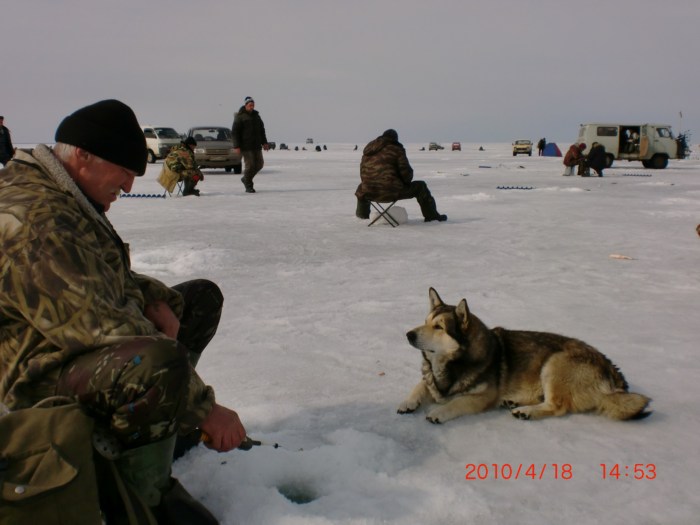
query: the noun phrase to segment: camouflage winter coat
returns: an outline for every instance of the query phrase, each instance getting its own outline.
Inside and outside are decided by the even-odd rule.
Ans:
[[[191,179],[197,175],[201,181],[201,172],[197,166],[194,154],[190,147],[184,144],[180,144],[172,149],[170,153],[167,156],[164,162],[170,170],[179,174],[182,180],[185,179]]]
[[[368,143],[364,149],[360,167],[361,183],[356,192],[356,197],[381,201],[394,200],[400,192],[409,186],[413,178],[413,171],[407,158],[405,150],[402,144],[388,137],[381,136]]]
[[[266,134],[264,124],[257,110],[254,110],[248,113],[243,105],[235,115],[232,129],[233,143],[234,147],[246,151],[260,150],[263,144],[267,144]]]
[[[159,300],[166,301],[178,316],[182,315],[183,297],[176,291],[155,279],[131,272],[128,250],[105,216],[92,205],[46,146],[40,145],[30,154],[19,151],[8,167],[0,171],[0,401],[12,409],[24,408],[53,393],[54,385],[61,368],[72,357],[109,345],[128,341],[134,336],[164,337],[143,314],[146,305]],[[190,399],[207,399],[206,405],[213,403],[213,394],[193,372],[191,390],[195,395]]]

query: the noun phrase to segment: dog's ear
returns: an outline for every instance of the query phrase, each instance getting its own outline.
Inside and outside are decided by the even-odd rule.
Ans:
[[[430,311],[434,310],[436,307],[444,305],[444,303],[434,288],[430,287],[429,291]]]
[[[467,304],[466,299],[462,299],[455,309],[455,314],[457,318],[460,325],[462,331],[466,331],[469,323],[469,309]]]

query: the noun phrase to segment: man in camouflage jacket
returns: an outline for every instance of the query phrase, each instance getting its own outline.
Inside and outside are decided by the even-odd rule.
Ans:
[[[161,181],[161,178],[167,179],[167,172],[177,175],[178,180],[184,180],[183,196],[194,195],[199,197],[200,193],[196,188],[197,183],[205,178],[195,162],[194,149],[197,144],[196,140],[192,137],[187,137],[181,144],[173,148],[167,156],[164,162],[163,172],[159,178],[159,182],[167,189],[166,180]],[[172,187],[168,190],[172,193]]]
[[[82,108],[64,119],[57,131],[54,151],[41,144],[29,154],[20,151],[0,174],[0,401],[11,410],[29,407],[48,396],[59,395],[75,397],[105,432],[115,437],[127,463],[136,456],[149,460],[169,448],[170,459],[156,465],[157,475],[149,470],[148,480],[127,468],[121,473],[155,512],[167,492],[177,486],[170,473],[175,433],[187,434],[198,427],[209,436],[209,447],[223,452],[239,446],[246,434],[235,412],[216,403],[213,390],[195,373],[193,365],[216,331],[224,300],[216,284],[201,279],[172,287],[131,270],[128,249],[104,215],[121,191],[130,192],[135,177],[145,173],[147,151],[142,133],[131,108],[113,99]],[[202,506],[194,515],[209,515]],[[202,523],[217,523],[210,515]]]
[[[445,221],[447,217],[438,213],[436,203],[424,181],[413,181],[413,170],[407,158],[404,147],[398,140],[398,135],[395,130],[389,129],[372,141],[364,148],[360,168],[361,182],[355,193],[357,200],[356,217],[368,220],[370,212],[370,201],[381,202],[392,202],[396,200],[415,198],[420,206],[425,222],[434,221]]]

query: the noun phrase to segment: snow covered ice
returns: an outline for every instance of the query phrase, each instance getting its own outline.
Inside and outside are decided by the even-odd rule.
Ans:
[[[417,179],[426,181],[447,223],[424,223],[415,199],[398,203],[408,211],[408,222],[396,228],[378,222],[373,228],[353,216],[362,144],[328,144],[328,151],[271,151],[265,154],[265,169],[255,178],[256,195],[245,194],[239,176],[206,169],[200,197],[155,199],[123,198],[114,204],[108,215],[131,250],[133,268],[172,284],[202,276],[220,284],[226,299],[220,329],[198,365],[199,374],[216,389],[218,401],[237,410],[250,436],[279,446],[218,454],[200,446],[174,464],[174,475],[225,524],[259,525],[402,524],[630,524],[688,525],[698,523],[699,493],[698,329],[700,240],[694,230],[700,219],[700,159],[672,160],[666,170],[646,170],[638,163],[616,162],[603,178],[562,177],[562,158],[512,157],[510,144],[463,144],[462,151],[420,151],[419,143],[406,146]],[[651,417],[638,422],[615,422],[596,415],[574,415],[537,421],[518,421],[501,409],[432,426],[421,412],[398,416],[396,408],[420,378],[420,353],[407,344],[405,333],[425,319],[430,285],[451,305],[465,297],[471,309],[489,326],[557,332],[582,339],[607,355],[624,373],[632,390],[653,397]],[[156,182],[160,162],[135,182],[133,193],[163,193]],[[493,474],[535,465],[538,476],[500,479]],[[485,479],[466,480],[469,464],[489,466]],[[295,490],[311,501],[298,505],[280,493]],[[602,465],[619,467],[620,476],[602,479]],[[645,479],[634,479],[634,465],[641,464]],[[498,186],[533,188],[504,190]]]

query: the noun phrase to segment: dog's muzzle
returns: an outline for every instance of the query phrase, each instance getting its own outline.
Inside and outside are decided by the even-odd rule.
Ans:
[[[415,345],[417,341],[418,337],[417,333],[414,330],[407,332],[406,336],[410,344]]]

